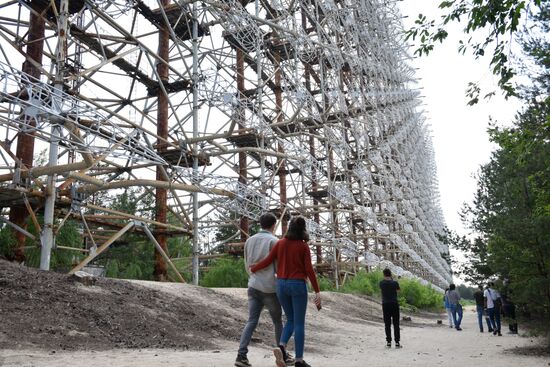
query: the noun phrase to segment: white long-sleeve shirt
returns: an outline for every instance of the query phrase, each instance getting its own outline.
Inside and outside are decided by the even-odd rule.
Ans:
[[[261,231],[247,239],[244,248],[244,257],[246,269],[249,275],[248,287],[253,288],[265,293],[275,293],[276,291],[275,262],[265,268],[255,273],[251,273],[249,269],[250,265],[257,263],[264,259],[269,253],[271,249],[278,240],[279,239],[270,232],[262,229]]]

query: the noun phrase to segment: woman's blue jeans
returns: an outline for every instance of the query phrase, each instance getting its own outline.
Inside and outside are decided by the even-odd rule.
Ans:
[[[308,294],[305,280],[291,279],[277,279],[277,296],[286,316],[286,320],[281,337],[281,344],[286,345],[293,333],[294,335],[296,359],[303,358],[305,334],[305,317],[308,299]]]

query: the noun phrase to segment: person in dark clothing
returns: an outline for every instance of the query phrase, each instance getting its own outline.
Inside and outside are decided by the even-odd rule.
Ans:
[[[487,324],[488,329],[489,333],[493,331],[491,325],[488,315],[485,312],[484,307],[484,303],[483,286],[479,284],[477,292],[476,290],[473,295],[476,303],[476,308],[479,328],[482,333],[484,332],[483,323],[483,316],[485,316],[485,320]]]
[[[392,338],[391,335],[391,326],[393,322],[394,331],[395,347],[397,348],[401,348],[400,339],[400,335],[399,320],[400,316],[399,309],[399,305],[397,296],[397,292],[400,291],[399,283],[393,280],[391,270],[387,268],[383,270],[384,279],[379,284],[382,295],[382,306],[386,337],[387,347],[391,347]]]
[[[502,309],[503,317],[508,321],[509,325],[509,334],[518,334],[518,329],[516,317],[516,306],[512,301],[507,294],[502,294],[502,302],[503,304]]]

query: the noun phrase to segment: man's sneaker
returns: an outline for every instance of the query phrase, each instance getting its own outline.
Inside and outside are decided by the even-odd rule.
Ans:
[[[295,364],[295,360],[293,356],[285,350],[283,348],[283,356],[286,366],[294,366]]]
[[[387,342],[386,346],[387,348],[391,348],[391,342]]]
[[[303,361],[296,361],[295,363],[295,367],[311,367],[311,365],[310,365],[306,362],[302,360]]]
[[[398,342],[395,343],[395,348],[398,349],[402,348],[401,344]]]
[[[237,357],[234,365],[238,367],[250,367],[252,366],[248,360],[247,357],[239,354]]]
[[[273,353],[276,359],[276,366],[279,367],[286,367],[286,363],[285,363],[283,351],[285,349],[283,348],[278,347],[273,349]]]
[[[501,332],[499,330],[497,335],[499,336],[502,336]]]
[[[489,328],[488,332],[491,333],[493,332],[493,329],[491,328]]]

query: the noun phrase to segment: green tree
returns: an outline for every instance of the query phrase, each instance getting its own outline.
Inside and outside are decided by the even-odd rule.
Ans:
[[[442,42],[449,36],[448,27],[451,23],[465,20],[464,35],[468,38],[459,40],[458,52],[462,54],[470,52],[477,58],[489,55],[492,72],[499,77],[498,85],[504,92],[506,97],[517,95],[517,90],[511,80],[517,73],[510,57],[511,44],[516,41],[516,36],[527,37],[535,31],[533,25],[541,21],[540,14],[548,9],[549,0],[533,0],[529,1],[517,0],[449,0],[440,2],[439,7],[444,12],[439,21],[428,19],[424,14],[419,14],[414,27],[406,31],[406,39],[411,39],[420,42],[414,53],[420,56],[428,55],[438,42]],[[469,83],[468,95],[470,99],[469,104],[474,104],[479,101],[480,87],[475,83]],[[488,97],[494,94],[493,90],[484,97]]]

